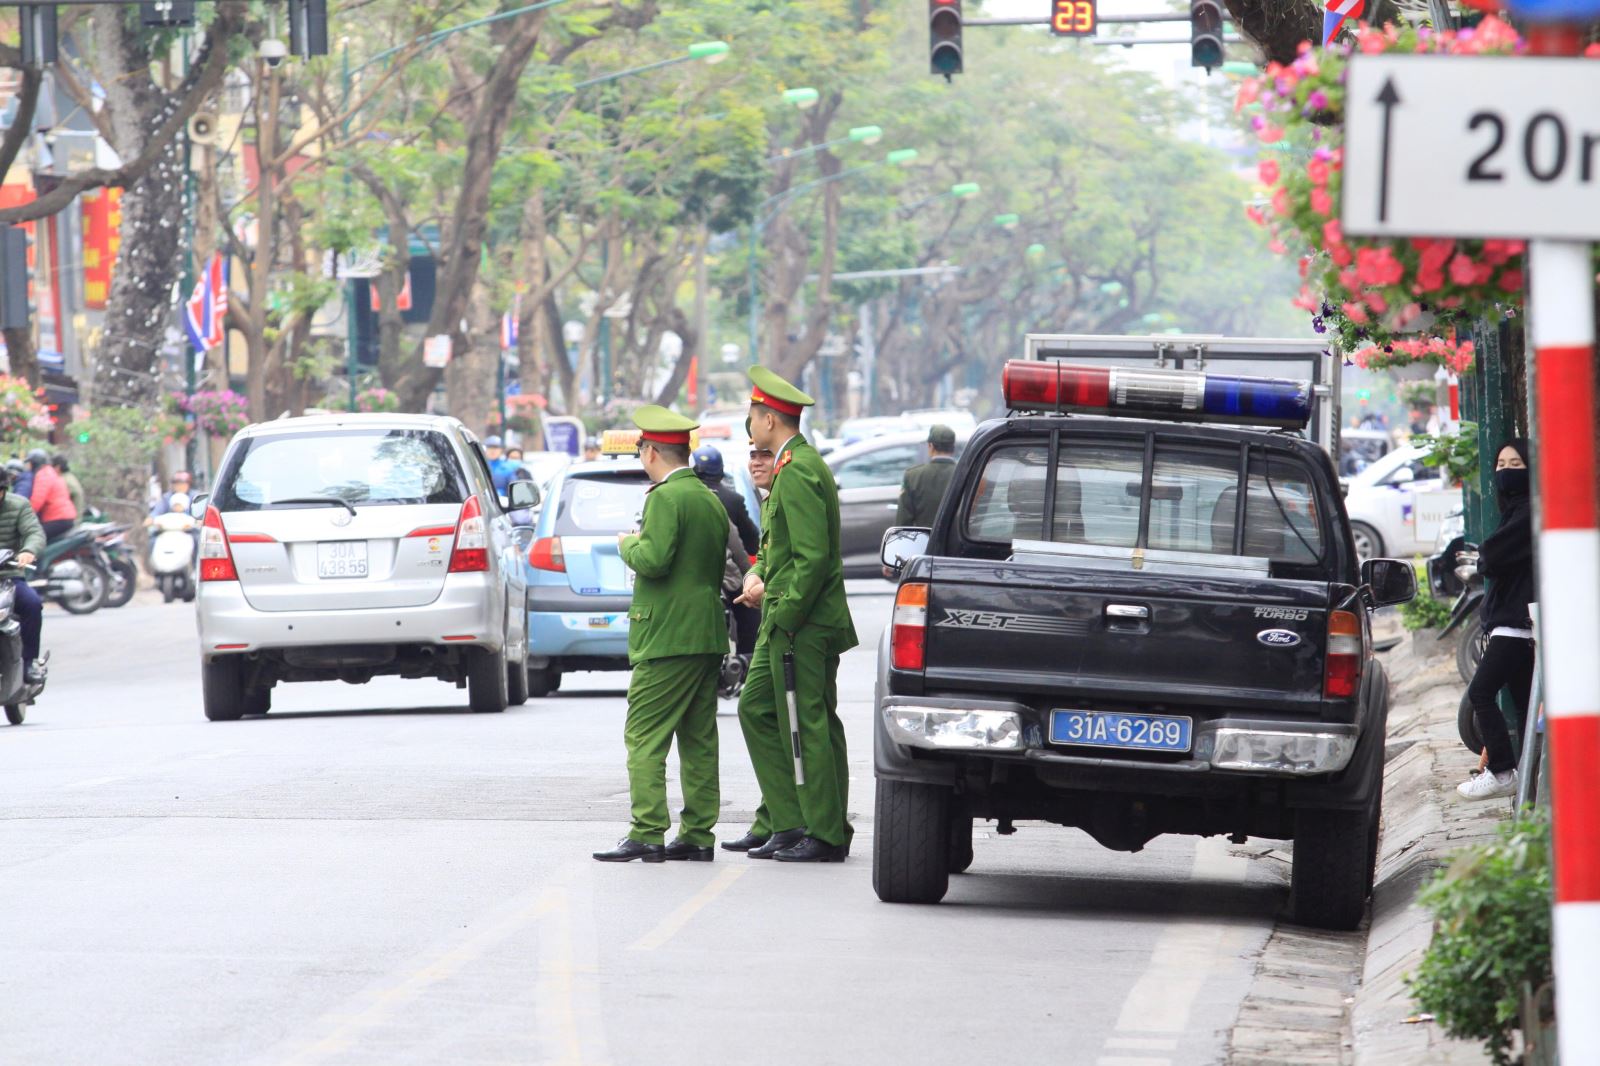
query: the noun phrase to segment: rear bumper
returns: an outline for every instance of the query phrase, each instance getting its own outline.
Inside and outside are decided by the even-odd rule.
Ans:
[[[477,646],[500,650],[505,640],[504,595],[490,585],[492,577],[480,574],[450,574],[437,600],[417,607],[303,611],[261,611],[249,605],[238,582],[202,582],[198,590],[196,615],[203,659],[225,654],[334,645],[438,644],[452,646]]]
[[[538,660],[570,658],[616,658],[627,661],[629,625],[626,602],[619,610],[565,611],[530,611],[528,615],[529,648],[530,662],[536,667],[546,665]]]

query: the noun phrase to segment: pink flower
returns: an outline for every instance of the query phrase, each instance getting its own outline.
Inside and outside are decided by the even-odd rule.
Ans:
[[[1346,268],[1339,273],[1339,282],[1344,288],[1353,292],[1360,288],[1360,280],[1355,270]]]
[[[1356,254],[1357,271],[1362,283],[1368,286],[1380,286],[1397,284],[1403,276],[1404,268],[1388,247],[1359,249]]]
[[[1335,264],[1340,267],[1348,267],[1354,259],[1352,253],[1347,245],[1341,243],[1329,246],[1327,250],[1330,257]]]
[[[1298,259],[1297,266],[1299,277],[1303,280],[1307,278],[1311,263],[1311,257],[1307,256],[1302,256]],[[1306,291],[1302,288],[1302,292]]]
[[[1524,276],[1520,270],[1511,269],[1502,272],[1499,281],[1499,287],[1503,290],[1509,292],[1520,292],[1524,286]]]
[[[1420,267],[1423,272],[1437,273],[1443,269],[1454,249],[1455,242],[1448,240],[1424,240],[1416,243],[1420,252]]]
[[[1355,302],[1347,302],[1342,305],[1342,309],[1347,319],[1359,325],[1365,325],[1369,323],[1370,319],[1364,306]]]
[[[1261,160],[1258,166],[1258,176],[1262,184],[1268,186],[1275,185],[1280,179],[1280,168],[1278,163],[1271,159]]]
[[[1246,206],[1245,212],[1248,219],[1252,222],[1258,225],[1266,225],[1267,221],[1266,217],[1259,207],[1252,204]]]
[[[1283,138],[1284,134],[1283,129],[1276,127],[1268,126],[1267,128],[1261,129],[1258,135],[1261,142],[1270,144],[1278,142]]]
[[[1362,35],[1359,41],[1359,50],[1364,54],[1379,54],[1385,51],[1389,43],[1380,33],[1367,33]]]
[[[1457,285],[1464,286],[1474,285],[1478,267],[1468,255],[1462,253],[1455,256],[1451,261],[1449,267],[1449,276],[1451,281]]]
[[[1330,174],[1329,166],[1325,161],[1314,158],[1307,164],[1307,175],[1315,186],[1325,186],[1329,180]]]
[[[1314,311],[1318,308],[1320,301],[1312,295],[1308,288],[1302,287],[1299,293],[1291,302],[1293,307],[1308,311]]]
[[[1281,255],[1287,253],[1287,247],[1281,240],[1274,238],[1268,243],[1268,249],[1275,254]]]
[[[1403,328],[1421,317],[1422,311],[1419,303],[1413,302],[1405,305],[1398,314],[1396,322],[1398,328]]]
[[[1293,210],[1287,188],[1280,186],[1275,193],[1272,199],[1272,206],[1276,214],[1280,216],[1289,216]]]
[[[1369,290],[1363,294],[1363,302],[1373,313],[1382,314],[1388,310],[1388,303],[1378,292]]]
[[[1330,247],[1343,243],[1342,225],[1338,219],[1333,219],[1323,224],[1322,232],[1325,245]]]
[[[1325,188],[1318,187],[1313,189],[1310,194],[1310,204],[1314,212],[1325,217],[1332,213],[1332,200]]]

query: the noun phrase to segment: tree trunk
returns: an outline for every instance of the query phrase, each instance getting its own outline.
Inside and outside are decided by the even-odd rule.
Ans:
[[[470,310],[471,340],[456,343],[452,360],[445,374],[445,382],[450,404],[450,414],[482,437],[490,424],[491,414],[497,414],[496,364],[499,354],[497,331],[492,328],[493,313],[486,294],[481,287],[474,294]]]
[[[9,366],[8,372],[10,376],[24,379],[37,388],[39,378],[39,369],[36,349],[31,325],[19,328],[3,330],[3,335],[6,347]]]

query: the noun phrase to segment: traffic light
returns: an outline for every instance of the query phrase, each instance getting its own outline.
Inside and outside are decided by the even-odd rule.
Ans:
[[[326,0],[288,0],[288,11],[290,31],[290,53],[303,59],[328,54],[328,25]]]
[[[960,0],[929,0],[930,68],[932,73],[944,76],[948,82],[953,75],[963,73],[962,40],[963,17]]]
[[[56,63],[58,56],[57,8],[53,6],[32,6],[27,5],[19,7],[20,29],[20,50],[23,67],[38,69]]]
[[[1191,42],[1191,67],[1205,67],[1208,71],[1222,65],[1224,60],[1223,15],[1219,0],[1190,0]]]
[[[20,329],[28,326],[30,313],[28,293],[29,276],[27,260],[27,236],[20,226],[2,225],[0,229],[0,329]],[[29,9],[23,8],[23,14],[26,19]]]

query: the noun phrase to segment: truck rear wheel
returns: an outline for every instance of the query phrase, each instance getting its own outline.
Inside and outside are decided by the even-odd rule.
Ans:
[[[1357,929],[1363,916],[1369,889],[1371,862],[1374,856],[1369,847],[1371,809],[1352,810],[1302,810],[1296,813],[1290,901],[1291,921],[1309,927],[1345,931]]]
[[[950,787],[879,779],[876,790],[873,877],[874,888],[881,901],[900,903],[938,903],[947,892],[951,857],[950,811],[954,792]]]

